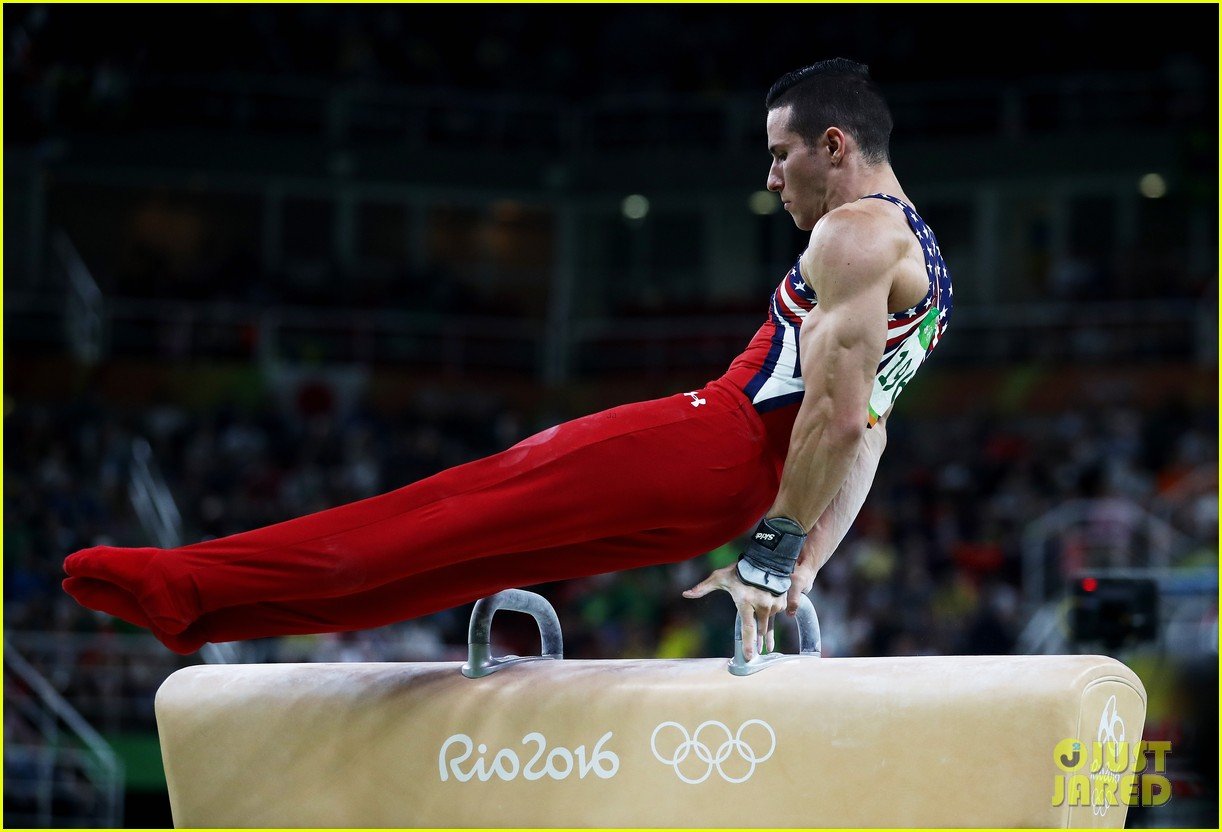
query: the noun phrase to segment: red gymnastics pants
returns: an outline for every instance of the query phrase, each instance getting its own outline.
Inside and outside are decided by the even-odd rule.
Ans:
[[[697,392],[617,407],[550,428],[496,455],[461,465],[388,493],[252,531],[173,549],[94,547],[66,558],[64,588],[82,604],[148,628],[169,648],[185,655],[208,643],[274,636],[371,628],[457,606],[504,589],[688,559],[720,546],[755,524],[775,499],[783,460],[759,415],[735,383],[720,378]]]

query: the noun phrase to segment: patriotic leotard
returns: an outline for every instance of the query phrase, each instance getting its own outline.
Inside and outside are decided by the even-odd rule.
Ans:
[[[885,351],[876,371],[866,421],[871,427],[886,413],[943,335],[952,311],[952,292],[951,279],[933,231],[910,206],[894,196],[879,193],[863,197],[886,200],[902,209],[922,248],[929,284],[925,298],[914,307],[888,314]],[[731,365],[729,374],[740,380],[743,391],[763,416],[800,403],[804,392],[798,333],[805,318],[818,303],[814,290],[804,280],[796,262],[775,290],[770,302],[769,318],[753,338],[747,348]]]

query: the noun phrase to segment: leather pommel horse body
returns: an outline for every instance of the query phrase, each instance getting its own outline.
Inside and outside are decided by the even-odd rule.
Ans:
[[[1062,740],[1139,742],[1144,724],[1146,693],[1137,676],[1115,659],[1099,656],[975,656],[823,659],[818,656],[818,621],[807,602],[799,619],[802,653],[743,660],[739,643],[734,660],[563,660],[559,623],[547,602],[532,593],[509,590],[478,603],[472,617],[470,661],[458,663],[203,665],[176,671],[157,691],[156,712],[174,822],[196,827],[1122,827],[1126,805],[1055,805],[1057,780],[1069,777],[1054,757]],[[488,629],[497,608],[529,611],[541,625],[542,657],[492,659]],[[1126,771],[1088,776],[1120,778],[1134,770],[1131,758]]]

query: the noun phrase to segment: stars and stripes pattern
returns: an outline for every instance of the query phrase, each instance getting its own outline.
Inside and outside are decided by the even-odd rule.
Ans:
[[[804,392],[799,350],[799,334],[802,323],[818,301],[815,291],[805,282],[797,260],[774,292],[770,302],[769,319],[748,350],[757,354],[766,348],[758,370],[743,389],[758,410],[764,412],[800,401]],[[884,199],[901,208],[922,247],[929,284],[927,296],[914,307],[888,315],[888,329],[885,350],[876,373],[876,379],[883,375],[905,341],[917,331],[932,307],[938,308],[937,321],[926,355],[939,343],[950,318],[953,294],[950,276],[933,231],[910,206],[894,196],[879,193],[862,198]]]
[[[943,335],[951,314],[953,293],[950,277],[933,231],[915,211],[900,199],[886,194],[874,194],[863,198],[882,199],[892,203],[903,210],[910,226],[922,246],[930,287],[926,297],[917,305],[909,309],[888,315],[888,329],[886,346],[876,374],[882,374],[904,341],[917,330],[929,309],[936,306],[939,310],[937,325],[927,352],[932,352]]]
[[[800,327],[806,316],[817,302],[814,290],[806,284],[801,275],[797,261],[773,294],[770,311],[770,318],[778,324],[783,323],[793,326]]]
[[[804,390],[798,351],[798,336],[802,322],[817,303],[816,292],[802,279],[798,261],[796,261],[774,292],[770,302],[769,319],[748,350],[748,356],[753,352],[758,354],[760,336],[768,338],[767,350],[759,370],[743,390],[761,413],[800,401]]]

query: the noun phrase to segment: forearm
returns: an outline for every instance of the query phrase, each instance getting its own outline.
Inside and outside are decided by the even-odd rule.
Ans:
[[[864,426],[864,419],[859,423],[846,426],[843,418],[837,419],[836,409],[847,409],[830,398],[824,401],[804,402],[795,423],[777,497],[765,516],[792,518],[809,533],[840,491],[853,470],[867,431]]]
[[[844,538],[863,505],[872,485],[882,453],[886,445],[885,419],[863,434],[850,470],[840,489],[811,528],[799,558],[798,569],[809,570],[811,580],[831,556]]]

